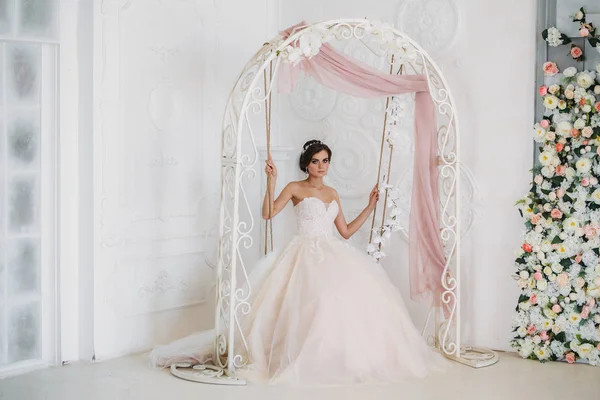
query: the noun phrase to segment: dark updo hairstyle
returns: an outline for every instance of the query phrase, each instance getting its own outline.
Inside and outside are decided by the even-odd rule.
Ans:
[[[328,157],[331,162],[332,152],[330,148],[319,140],[309,140],[304,144],[302,154],[301,152],[299,163],[299,167],[303,172],[308,173],[308,166],[312,159],[314,155],[324,150],[328,153]]]

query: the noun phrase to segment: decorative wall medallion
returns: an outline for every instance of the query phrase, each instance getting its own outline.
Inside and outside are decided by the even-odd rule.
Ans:
[[[451,48],[457,33],[459,22],[459,14],[455,0],[403,0],[400,4],[398,18],[397,20],[399,29],[405,32],[428,52],[433,56],[437,56],[446,52]]]
[[[313,79],[304,75],[300,78],[298,86],[290,95],[290,102],[293,109],[300,117],[308,121],[320,121],[330,115],[334,108],[336,101],[336,92],[321,85]]]

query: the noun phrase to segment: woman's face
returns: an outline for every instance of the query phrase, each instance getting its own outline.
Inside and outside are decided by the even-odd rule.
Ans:
[[[328,171],[329,165],[329,156],[327,151],[323,150],[314,154],[308,165],[308,174],[312,176],[318,177],[322,177],[326,175]]]

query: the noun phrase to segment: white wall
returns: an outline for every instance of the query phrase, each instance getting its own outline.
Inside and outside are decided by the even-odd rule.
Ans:
[[[209,263],[215,259],[218,200],[221,116],[228,93],[244,63],[265,40],[266,2],[218,1],[134,1],[96,1],[94,13],[94,188],[95,192],[94,245],[94,333],[96,359],[102,359],[145,349],[212,324],[214,275]]]
[[[464,266],[462,299],[467,342],[506,350],[510,334],[510,318],[519,293],[511,279],[513,252],[523,227],[512,204],[526,190],[531,162],[532,142],[529,134],[533,117],[535,6],[516,1],[492,2],[444,0],[446,7],[415,9],[413,0],[368,2],[353,0],[310,1],[281,3],[274,0],[251,1],[165,0],[96,0],[93,9],[93,210],[93,300],[93,321],[82,325],[93,329],[95,359],[103,359],[142,350],[212,325],[212,270],[208,264],[214,259],[221,118],[228,92],[244,64],[262,43],[280,30],[302,19],[313,21],[343,17],[371,17],[397,23],[400,9],[412,16],[401,23],[418,38],[429,43],[454,92],[460,112],[463,162],[474,178],[472,207],[477,213],[473,228],[463,243]],[[406,251],[390,256],[386,265],[395,282],[406,293]],[[423,322],[423,309],[406,300],[416,322]],[[281,116],[292,116],[288,100],[281,100]],[[75,305],[63,300],[63,308],[73,317]],[[275,139],[275,145],[299,144],[291,141]],[[452,17],[455,10],[459,23],[454,27]],[[280,121],[292,127],[296,120]],[[420,0],[425,7],[434,2]]]

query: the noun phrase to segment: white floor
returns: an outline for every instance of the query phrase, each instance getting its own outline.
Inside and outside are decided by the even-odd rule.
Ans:
[[[563,363],[550,363],[542,364],[536,361],[522,360],[513,354],[501,353],[500,362],[494,366],[478,370],[453,363],[452,369],[441,377],[412,381],[405,384],[369,386],[288,389],[279,387],[249,386],[243,387],[226,387],[206,385],[181,380],[171,376],[167,370],[156,370],[147,366],[144,356],[140,355],[91,364],[78,364],[42,370],[0,381],[0,400],[103,400],[202,399],[211,398],[220,400],[235,399],[275,399],[279,400],[306,399],[314,400],[323,399],[375,399],[379,400],[390,399],[558,399],[566,398],[600,399],[600,368],[583,365],[570,365]]]

